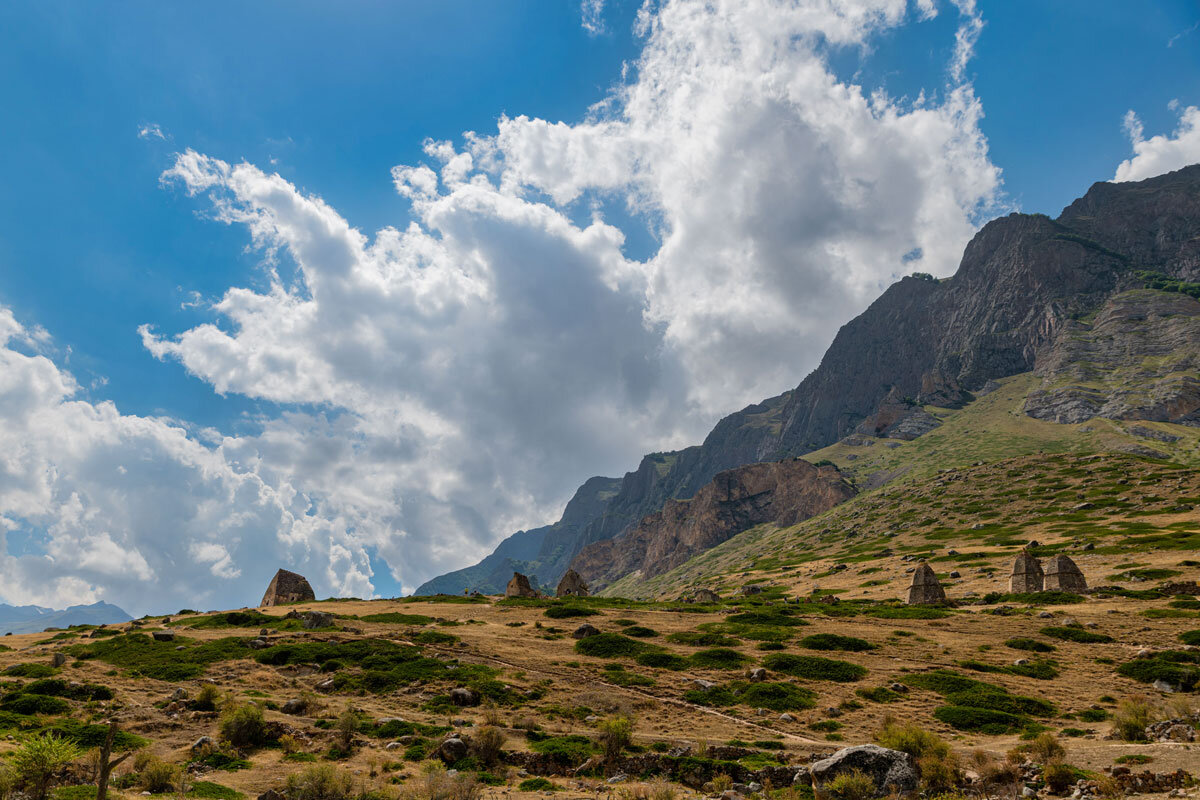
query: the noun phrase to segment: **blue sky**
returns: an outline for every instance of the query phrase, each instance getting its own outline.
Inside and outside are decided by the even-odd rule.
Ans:
[[[662,55],[707,23],[652,6],[664,44],[657,56],[634,28],[640,2],[598,3],[600,32],[585,29],[577,2],[444,2],[139,4],[17,2],[0,6],[0,171],[0,303],[28,333],[22,352],[41,355],[79,382],[74,398],[95,405],[110,401],[128,418],[164,418],[211,450],[218,434],[238,439],[219,448],[236,473],[252,472],[284,496],[301,492],[303,512],[345,536],[351,572],[374,580],[316,579],[327,589],[393,593],[481,554],[512,527],[552,520],[574,486],[590,475],[632,469],[638,453],[696,440],[720,414],[799,382],[836,329],[905,268],[897,253],[924,252],[931,271],[947,274],[970,226],[1009,209],[1052,214],[1134,154],[1124,115],[1135,110],[1147,138],[1162,134],[1172,153],[1188,151],[1182,129],[1188,107],[1200,104],[1200,9],[1190,0],[1140,4],[1075,0],[978,2],[982,28],[960,81],[947,78],[957,32],[971,16],[942,1],[933,18],[916,2],[901,16],[800,30],[806,60],[777,65],[783,78],[822,63],[835,82],[885,92],[903,117],[920,93],[974,144],[965,147],[951,132],[942,146],[975,177],[951,188],[958,220],[943,226],[944,208],[930,200],[928,214],[855,233],[850,250],[877,235],[879,264],[840,285],[842,266],[826,264],[785,272],[809,240],[771,236],[822,224],[824,206],[800,201],[806,181],[828,181],[821,155],[870,130],[832,131],[805,117],[814,134],[787,143],[797,171],[767,206],[797,206],[775,222],[747,216],[722,243],[687,241],[685,212],[671,210],[682,185],[772,154],[758,147],[773,130],[768,117],[752,136],[722,114],[679,141],[693,142],[720,123],[732,126],[683,165],[670,165],[671,154],[617,154],[629,142],[592,130],[590,107],[670,61]],[[560,392],[567,363],[524,343],[516,355],[481,354],[446,383],[505,398],[485,412],[456,394],[420,393],[399,376],[386,387],[341,378],[305,389],[260,374],[251,378],[182,335],[210,324],[232,336],[231,359],[249,358],[254,345],[214,303],[234,287],[269,295],[273,279],[307,296],[318,265],[305,266],[288,231],[266,237],[281,255],[272,274],[263,248],[251,246],[246,215],[267,214],[242,184],[210,188],[220,166],[162,180],[187,151],[231,165],[245,161],[264,178],[276,172],[300,196],[315,196],[365,236],[417,222],[435,245],[480,237],[441,256],[487,253],[491,297],[515,297],[536,280],[592,310],[599,338],[607,321],[645,316],[647,331],[591,356],[616,394],[590,416],[631,421],[626,436],[577,440],[572,419],[543,420],[546,439],[517,433],[540,430],[529,420],[503,417]],[[406,425],[409,403],[496,418],[466,438],[513,439],[472,466],[455,466],[447,489],[425,490],[421,476],[379,490],[405,514],[361,510],[368,500],[334,499],[328,481],[366,482],[417,462],[378,461],[364,475],[303,474],[293,450],[283,466],[264,428],[285,426],[307,452],[351,442],[360,465],[366,452],[416,452],[441,434],[384,442],[375,426]],[[393,166],[440,166],[425,141],[449,141],[460,155],[470,149],[464,131],[495,138],[499,118],[566,123],[587,158],[542,159],[562,143],[552,127],[515,124],[486,148],[472,151],[480,175],[486,151],[502,154],[492,178],[507,175],[528,209],[556,213],[572,225],[567,251],[499,227],[508,211],[457,226],[424,195],[398,192]],[[711,332],[739,326],[702,297],[725,277],[696,286],[682,266],[689,246],[764,254],[743,269],[787,284],[798,300],[778,315],[812,320],[809,326],[756,324],[713,345]],[[596,258],[604,277],[585,285],[556,284],[559,255],[588,247],[576,234],[598,218],[623,240]],[[55,510],[10,506],[9,557],[52,554]],[[64,597],[121,600],[112,569],[76,575],[62,558],[36,573],[62,577]],[[647,131],[688,130],[668,102],[631,93],[614,102]],[[491,371],[508,358],[537,361],[546,385],[514,387]],[[790,343],[794,354],[742,381],[722,366]],[[228,543],[206,540],[189,551],[209,553],[214,574],[255,586],[258,576],[220,565]],[[535,342],[559,339],[586,354],[590,336],[559,335],[565,318],[538,318]],[[932,196],[956,179],[927,165],[914,173]],[[877,140],[899,148],[927,146],[918,130],[906,129]],[[57,506],[73,495],[88,506],[89,490],[63,486],[44,496]],[[395,391],[394,400],[363,407],[347,397]],[[441,453],[413,473],[426,476],[458,457]],[[518,248],[525,263],[499,268],[503,245]],[[836,288],[820,319],[804,303]],[[964,118],[950,101],[955,87],[971,91]],[[246,530],[236,541],[281,539],[277,531]],[[707,221],[743,212],[715,200]],[[216,221],[223,201],[241,210],[239,219]],[[405,343],[426,356],[443,337]],[[439,550],[447,526],[470,533]],[[802,86],[785,101],[804,119]],[[347,417],[362,422],[342,439],[334,427]],[[586,406],[605,390],[581,388],[577,405]],[[347,359],[363,356],[365,373],[380,363],[347,345]],[[141,325],[166,344],[156,351],[138,331]],[[725,54],[721,75],[744,78]],[[531,473],[513,485],[503,466]],[[512,318],[523,304],[499,307]]]

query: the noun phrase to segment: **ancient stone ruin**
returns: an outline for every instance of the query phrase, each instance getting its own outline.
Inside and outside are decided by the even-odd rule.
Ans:
[[[290,603],[314,601],[315,595],[309,583],[302,575],[280,568],[270,582],[260,605],[264,607]]]
[[[512,579],[507,584],[505,595],[507,598],[518,597],[537,597],[538,593],[533,589],[528,578],[524,575],[518,572],[514,572]]]
[[[1028,549],[1023,549],[1014,562],[1008,590],[1012,593],[1027,593],[1044,591],[1044,576],[1042,566]]]
[[[707,588],[696,588],[685,600],[691,603],[716,603],[720,601],[719,595],[714,591]]]
[[[1058,591],[1078,593],[1087,591],[1087,583],[1081,571],[1072,559],[1064,555],[1058,555],[1048,561],[1045,571],[1044,587],[1045,591]]]
[[[946,595],[933,570],[927,563],[923,562],[914,570],[912,581],[908,591],[906,603],[913,605],[928,605],[946,603]]]
[[[572,569],[568,569],[558,584],[556,591],[556,596],[561,598],[570,596],[579,597],[586,597],[589,593],[587,585],[576,571]]]

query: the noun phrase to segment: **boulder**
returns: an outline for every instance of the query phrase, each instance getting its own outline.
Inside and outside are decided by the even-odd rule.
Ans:
[[[507,598],[520,597],[538,597],[537,593],[532,587],[528,578],[524,575],[518,572],[514,572],[513,576],[507,584],[505,595]]]
[[[1031,553],[1028,549],[1023,549],[1014,562],[1009,582],[1009,593],[1027,593],[1044,591],[1044,574],[1041,564]]]
[[[335,619],[332,613],[317,611],[307,611],[302,615],[301,624],[303,628],[310,630],[334,626]]]
[[[60,652],[55,652],[52,656],[51,661],[53,667],[63,667],[67,662],[67,654]]]
[[[1059,591],[1080,593],[1087,590],[1087,583],[1081,571],[1072,559],[1064,555],[1057,555],[1048,562],[1045,572],[1045,591]]]
[[[601,631],[593,625],[589,623],[585,623],[576,628],[572,635],[574,639],[583,639],[592,636],[598,635]]]
[[[765,681],[767,677],[767,673],[764,668],[758,667],[760,668],[753,668],[747,671],[746,674],[747,679],[751,682],[760,682]]]
[[[915,761],[911,755],[872,744],[866,744],[839,750],[829,757],[812,764],[810,768],[814,789],[821,790],[838,775],[858,770],[870,777],[875,785],[875,797],[882,797],[895,793],[903,795],[913,793],[918,787],[918,775]]]
[[[478,693],[468,688],[460,687],[452,690],[449,694],[451,701],[456,705],[462,707],[477,706],[480,702],[480,697]]]
[[[568,569],[558,584],[556,591],[556,596],[561,598],[570,596],[581,597],[586,597],[589,593],[588,587],[579,574],[573,569]]]
[[[285,702],[281,709],[282,713],[289,715],[299,715],[304,713],[307,709],[308,705],[307,701],[301,698],[294,698]]]
[[[175,632],[170,630],[157,630],[152,632],[152,636],[155,641],[164,642],[171,642],[175,640],[176,636]]]
[[[927,563],[923,562],[914,571],[912,581],[907,594],[906,603],[913,605],[927,605],[938,604],[946,602],[946,595],[934,572]]]
[[[302,575],[283,569],[279,569],[268,585],[260,606],[266,607],[289,603],[315,601],[315,595],[310,584]]]
[[[692,603],[716,603],[720,601],[720,596],[713,590],[706,588],[697,588],[687,596],[686,601]]]
[[[457,736],[451,736],[442,742],[436,750],[433,755],[448,766],[453,765],[467,756],[469,752],[469,745],[461,738]]]

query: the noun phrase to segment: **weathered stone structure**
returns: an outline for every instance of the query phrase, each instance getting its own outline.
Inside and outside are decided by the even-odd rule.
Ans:
[[[568,569],[559,583],[556,590],[556,596],[561,598],[570,596],[581,597],[585,597],[589,595],[588,587],[579,574],[574,569]]]
[[[1060,591],[1077,593],[1086,591],[1087,585],[1084,575],[1072,559],[1064,555],[1058,555],[1048,561],[1045,571],[1044,590],[1049,591]]]
[[[911,585],[908,590],[906,602],[912,605],[932,605],[946,602],[946,595],[932,568],[923,561],[914,572]]]
[[[524,575],[518,572],[514,572],[512,579],[507,584],[505,595],[507,598],[518,597],[537,597],[538,593],[533,589],[528,578]]]
[[[1028,549],[1023,549],[1014,562],[1009,584],[1009,593],[1027,593],[1043,591],[1045,578],[1041,564],[1031,553]]]
[[[686,601],[692,603],[716,603],[720,601],[719,595],[713,590],[706,588],[698,588],[693,591],[686,597]]]
[[[314,601],[315,595],[311,586],[304,576],[284,569],[279,569],[268,585],[260,606],[266,607],[290,603]]]

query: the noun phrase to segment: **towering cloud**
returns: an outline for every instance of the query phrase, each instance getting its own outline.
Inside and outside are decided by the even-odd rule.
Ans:
[[[241,227],[276,268],[267,290],[232,287],[213,306],[214,321],[182,332],[141,330],[146,348],[163,361],[176,362],[220,392],[273,400],[291,409],[250,435],[201,444],[167,422],[143,421],[198,463],[220,500],[198,503],[209,523],[180,546],[188,558],[169,568],[181,573],[195,560],[208,565],[207,580],[251,595],[242,554],[290,548],[330,559],[328,588],[369,593],[369,557],[375,553],[406,587],[477,556],[504,533],[555,517],[570,491],[590,474],[628,469],[643,452],[700,438],[719,414],[790,387],[812,367],[837,328],[897,276],[916,270],[948,275],[981,215],[995,204],[1000,181],[979,128],[982,107],[963,76],[982,22],[968,0],[954,4],[961,25],[944,83],[909,101],[866,90],[835,75],[829,55],[851,48],[866,53],[874,36],[938,14],[931,0],[751,0],[671,1],[643,6],[638,23],[645,47],[623,83],[577,122],[502,116],[494,133],[426,144],[427,161],[393,168],[396,190],[412,204],[412,223],[366,235],[321,199],[262,169],[187,150],[162,178],[210,205],[216,220]],[[633,225],[649,229],[657,244],[646,258],[631,258],[624,242]],[[79,570],[79,590],[114,597],[104,572]],[[149,540],[136,543],[150,576],[166,569]],[[251,521],[231,532],[218,525],[224,514]],[[257,504],[243,510],[235,503],[251,493]],[[132,552],[124,574],[140,576]]]

